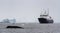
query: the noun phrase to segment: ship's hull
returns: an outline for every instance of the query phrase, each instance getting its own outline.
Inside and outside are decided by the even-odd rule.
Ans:
[[[53,23],[53,20],[51,20],[44,18],[38,18],[39,23]]]

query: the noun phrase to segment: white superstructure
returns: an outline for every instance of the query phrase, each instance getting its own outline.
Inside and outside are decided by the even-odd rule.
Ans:
[[[40,15],[40,18],[45,18],[51,20],[52,19],[50,15],[49,17],[49,9],[48,11],[44,10],[43,10]]]

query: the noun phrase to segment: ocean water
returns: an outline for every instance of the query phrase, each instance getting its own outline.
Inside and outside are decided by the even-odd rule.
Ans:
[[[22,24],[21,23],[13,24],[2,23],[2,25],[0,22],[0,33],[60,33],[60,23],[48,24],[38,24],[40,23],[34,24],[34,23]],[[18,29],[20,28],[13,29],[15,28],[10,29],[12,28],[7,29],[6,27],[10,25],[13,26],[19,26],[25,28],[23,29]]]

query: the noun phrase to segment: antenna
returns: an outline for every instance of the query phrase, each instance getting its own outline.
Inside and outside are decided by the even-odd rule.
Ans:
[[[41,10],[42,10],[40,14],[42,15],[43,9],[42,7]]]
[[[48,11],[48,16],[49,14],[49,8],[47,9]]]

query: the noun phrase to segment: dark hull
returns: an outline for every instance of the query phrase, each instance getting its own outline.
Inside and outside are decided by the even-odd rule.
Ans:
[[[53,20],[49,20],[45,18],[38,18],[39,23],[53,23]]]

